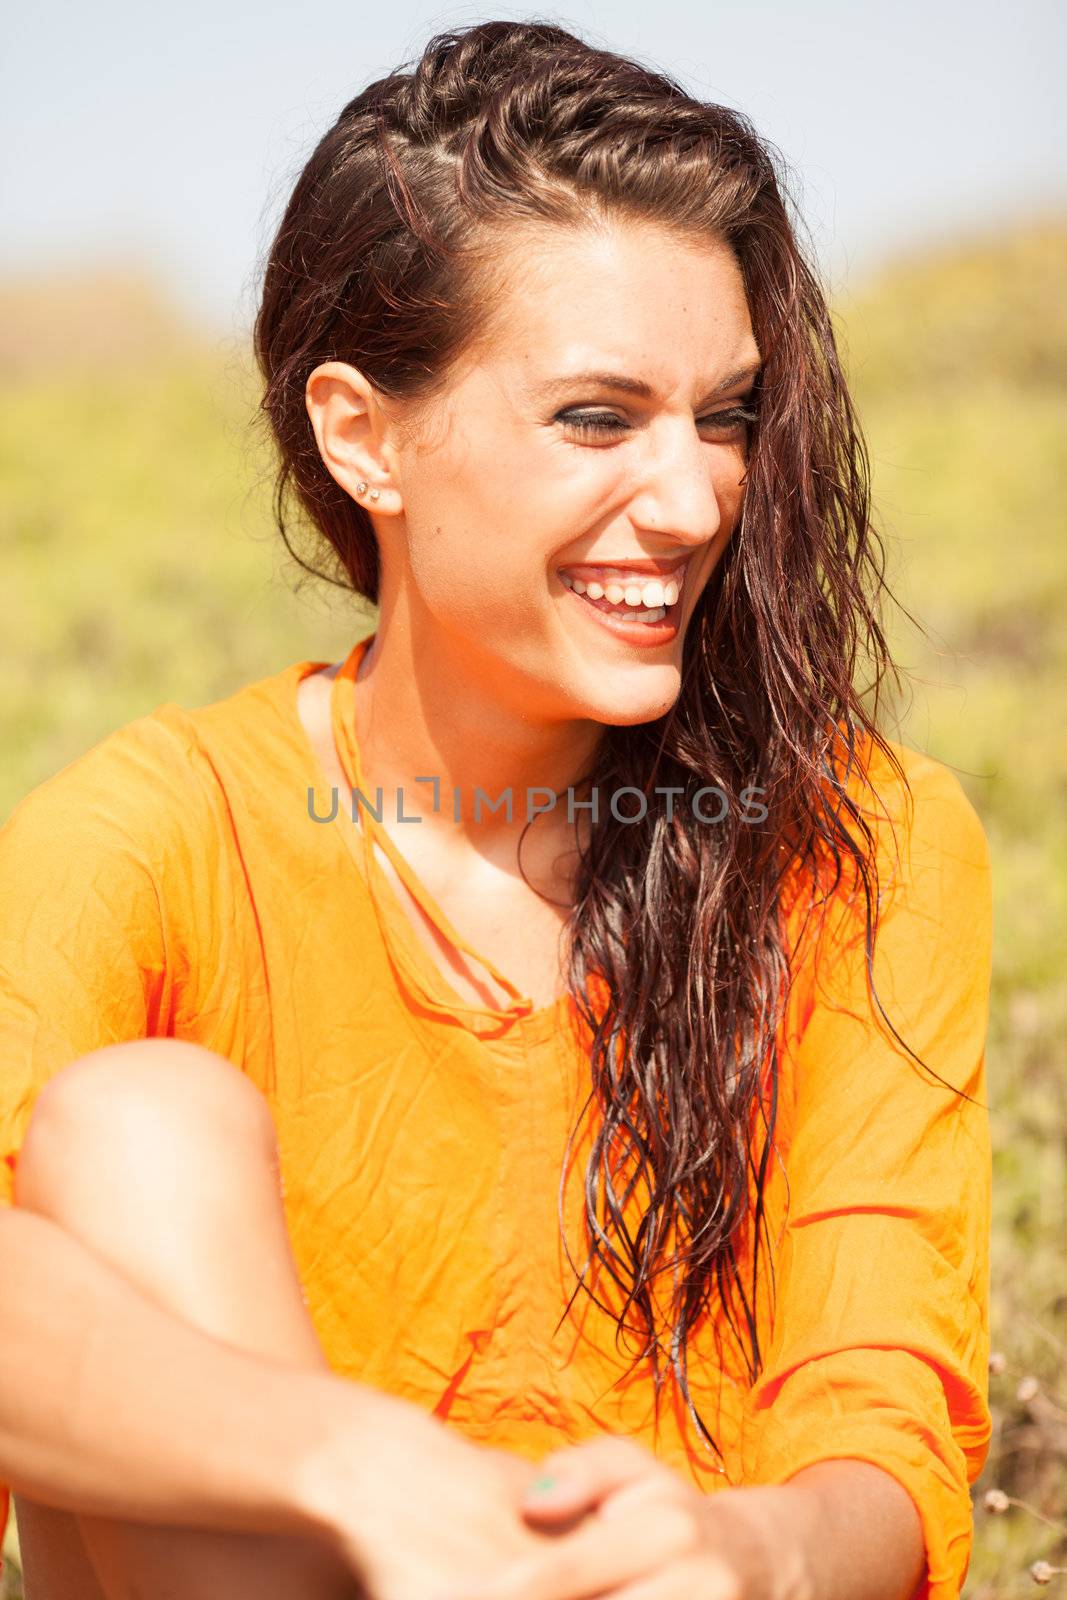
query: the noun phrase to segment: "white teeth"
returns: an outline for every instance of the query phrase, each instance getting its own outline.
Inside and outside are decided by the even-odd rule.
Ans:
[[[662,607],[649,610],[629,611],[614,613],[622,620],[633,620],[645,623],[656,622],[663,619],[666,615],[666,607]]]
[[[634,615],[648,619],[650,614],[672,606],[678,601],[681,585],[673,578],[664,583],[655,578],[643,584],[635,582],[623,584],[611,578],[604,586],[596,581],[587,582],[560,572],[562,582],[580,596],[584,595],[593,600],[605,599],[614,606],[625,604],[630,610],[620,614],[628,617]]]

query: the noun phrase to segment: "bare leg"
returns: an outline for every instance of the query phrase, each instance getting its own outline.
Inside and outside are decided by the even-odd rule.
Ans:
[[[30,1121],[19,1162],[16,1203],[56,1221],[168,1309],[215,1336],[295,1365],[329,1368],[303,1299],[284,1216],[273,1122],[267,1102],[240,1070],[217,1055],[186,1042],[149,1039],[93,1051],[56,1075]],[[171,1527],[65,1513],[18,1495],[14,1499],[28,1600],[312,1600],[361,1600],[363,1588],[333,1553],[314,1539]]]

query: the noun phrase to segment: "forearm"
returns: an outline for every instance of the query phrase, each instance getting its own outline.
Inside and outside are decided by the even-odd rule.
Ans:
[[[743,1550],[749,1568],[745,1590],[747,1600],[909,1600],[922,1578],[926,1561],[921,1521],[909,1495],[891,1475],[864,1460],[842,1459],[819,1462],[794,1475],[786,1484],[721,1491],[712,1498],[711,1507],[722,1512],[724,1537]]]
[[[307,1476],[340,1426],[378,1428],[404,1403],[326,1372],[281,1365],[214,1339],[160,1307],[53,1222],[28,1210],[0,1210],[0,1478],[17,1492],[62,1509],[148,1522],[281,1533],[323,1533],[307,1493]]]

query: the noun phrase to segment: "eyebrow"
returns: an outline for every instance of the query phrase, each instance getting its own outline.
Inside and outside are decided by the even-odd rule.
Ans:
[[[629,393],[647,399],[654,397],[654,389],[647,383],[624,374],[605,371],[585,371],[552,380],[539,388],[539,394],[548,398],[581,384]],[[761,370],[761,364],[757,363],[738,370],[725,378],[707,395],[708,399],[715,398],[747,380],[756,378]]]

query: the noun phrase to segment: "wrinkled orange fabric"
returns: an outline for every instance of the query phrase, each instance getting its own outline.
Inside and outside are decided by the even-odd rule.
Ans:
[[[722,1449],[722,1461],[707,1447],[672,1381],[656,1418],[649,1362],[630,1372],[634,1344],[615,1349],[615,1320],[580,1291],[562,1246],[557,1208],[569,1134],[581,1124],[568,1165],[563,1224],[576,1269],[586,1262],[582,1181],[592,1128],[587,1047],[568,999],[538,1010],[484,960],[511,999],[499,1008],[469,1006],[437,971],[366,840],[373,834],[443,931],[468,951],[379,825],[353,826],[346,794],[333,821],[312,821],[330,815],[332,795],[296,712],[297,682],[327,663],[305,660],[197,710],[167,704],[118,730],[28,795],[0,832],[0,1176],[10,1204],[18,1151],[39,1089],[69,1061],[110,1042],[162,1035],[195,1040],[238,1064],[267,1096],[276,1123],[287,1221],[313,1321],[334,1370],[408,1399],[475,1440],[534,1458],[607,1430],[635,1437],[700,1487],[779,1482],[816,1460],[850,1456],[878,1464],[906,1487],[921,1515],[929,1560],[921,1600],[958,1595],[972,1546],[970,1491],[988,1453],[988,1296],[991,1163],[984,1063],[992,925],[989,857],[983,828],[954,775],[935,761],[895,744],[915,797],[911,824],[883,756],[869,768],[901,846],[898,863],[886,820],[876,823],[883,897],[874,969],[879,996],[899,1034],[932,1070],[979,1102],[972,1106],[914,1063],[871,1006],[860,925],[844,904],[817,956],[798,957],[783,1029],[776,1140],[765,1189],[776,1293],[763,1250],[755,1300],[763,1366],[755,1385],[716,1305],[691,1333],[688,1364],[692,1402]],[[346,778],[373,800],[355,748],[353,709],[364,639],[352,649],[332,689],[333,728]],[[595,1290],[616,1311],[619,1291],[600,1273]]]

